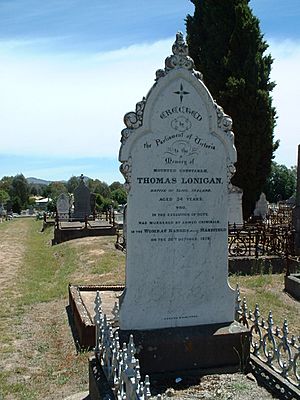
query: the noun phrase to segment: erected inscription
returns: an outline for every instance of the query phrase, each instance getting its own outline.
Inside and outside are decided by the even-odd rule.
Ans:
[[[120,300],[120,329],[154,329],[168,327],[197,325],[232,321],[234,316],[234,292],[227,284],[227,263],[228,187],[230,172],[235,161],[235,150],[233,144],[233,135],[230,129],[231,121],[214,102],[206,88],[189,66],[190,59],[181,52],[172,60],[172,66],[181,56],[180,67],[168,68],[149,93],[144,102],[138,103],[136,112],[125,115],[126,128],[122,133],[122,145],[120,151],[121,170],[125,177],[128,190],[127,219],[127,229],[126,288]]]

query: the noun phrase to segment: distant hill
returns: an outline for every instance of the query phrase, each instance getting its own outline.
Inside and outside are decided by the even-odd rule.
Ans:
[[[48,185],[52,183],[52,182],[56,182],[67,183],[67,181],[66,180],[52,181],[44,180],[39,178],[31,177],[26,178],[28,184],[44,185]]]
[[[47,185],[48,185],[52,182],[50,181],[49,181],[33,177],[30,177],[26,178],[26,179],[29,185],[30,184]]]

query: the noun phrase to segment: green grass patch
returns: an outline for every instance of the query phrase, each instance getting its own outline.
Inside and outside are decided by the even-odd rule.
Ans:
[[[101,275],[109,272],[116,268],[122,263],[124,263],[124,258],[121,252],[119,254],[115,252],[111,253],[108,252],[101,256],[100,260],[96,262],[94,266],[92,267],[91,272],[93,274]]]
[[[20,400],[39,400],[36,394],[33,389],[29,387],[29,386],[25,381],[21,381],[21,377],[19,382],[11,382],[11,373],[7,372],[0,371],[0,400],[5,399],[7,395],[10,395],[10,398],[16,398]]]
[[[20,282],[21,302],[26,305],[49,301],[65,297],[70,275],[76,268],[76,253],[66,245],[51,246],[51,241],[53,234],[53,230],[47,230],[42,233],[40,232],[41,222],[39,221],[29,220],[30,226],[27,242],[26,252],[22,269],[23,273]]]
[[[232,287],[235,287],[238,282],[241,294],[241,298],[245,297],[247,302],[248,310],[254,310],[257,303],[259,306],[260,314],[266,321],[271,310],[272,312],[274,324],[279,326],[281,329],[285,319],[287,319],[291,333],[297,334],[300,328],[299,309],[297,302],[293,301],[284,291],[284,274],[266,274],[268,275],[241,276],[233,275],[229,277],[229,281]]]
[[[250,390],[251,388],[250,384],[247,383],[241,380],[242,381],[233,382],[231,386],[233,390],[240,392],[244,392]]]

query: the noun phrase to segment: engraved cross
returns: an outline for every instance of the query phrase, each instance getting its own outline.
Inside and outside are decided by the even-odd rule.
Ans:
[[[180,96],[180,103],[182,103],[183,97],[185,95],[190,94],[190,92],[184,91],[182,82],[180,85],[180,90],[179,90],[175,92],[172,93],[177,94]]]

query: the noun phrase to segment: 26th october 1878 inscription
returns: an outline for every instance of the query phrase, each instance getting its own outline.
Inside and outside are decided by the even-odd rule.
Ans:
[[[234,294],[227,284],[227,220],[228,184],[235,157],[230,120],[214,102],[205,86],[199,79],[199,74],[194,71],[190,59],[182,50],[167,59],[165,71],[157,73],[158,79],[146,98],[137,104],[136,112],[126,114],[125,121],[127,128],[122,131],[122,145],[120,151],[121,170],[125,178],[128,190],[127,225],[126,289],[120,301],[120,328],[125,329],[146,329],[214,323],[233,320],[234,310]],[[176,46],[185,46],[179,41]],[[216,302],[215,293],[219,294]]]

